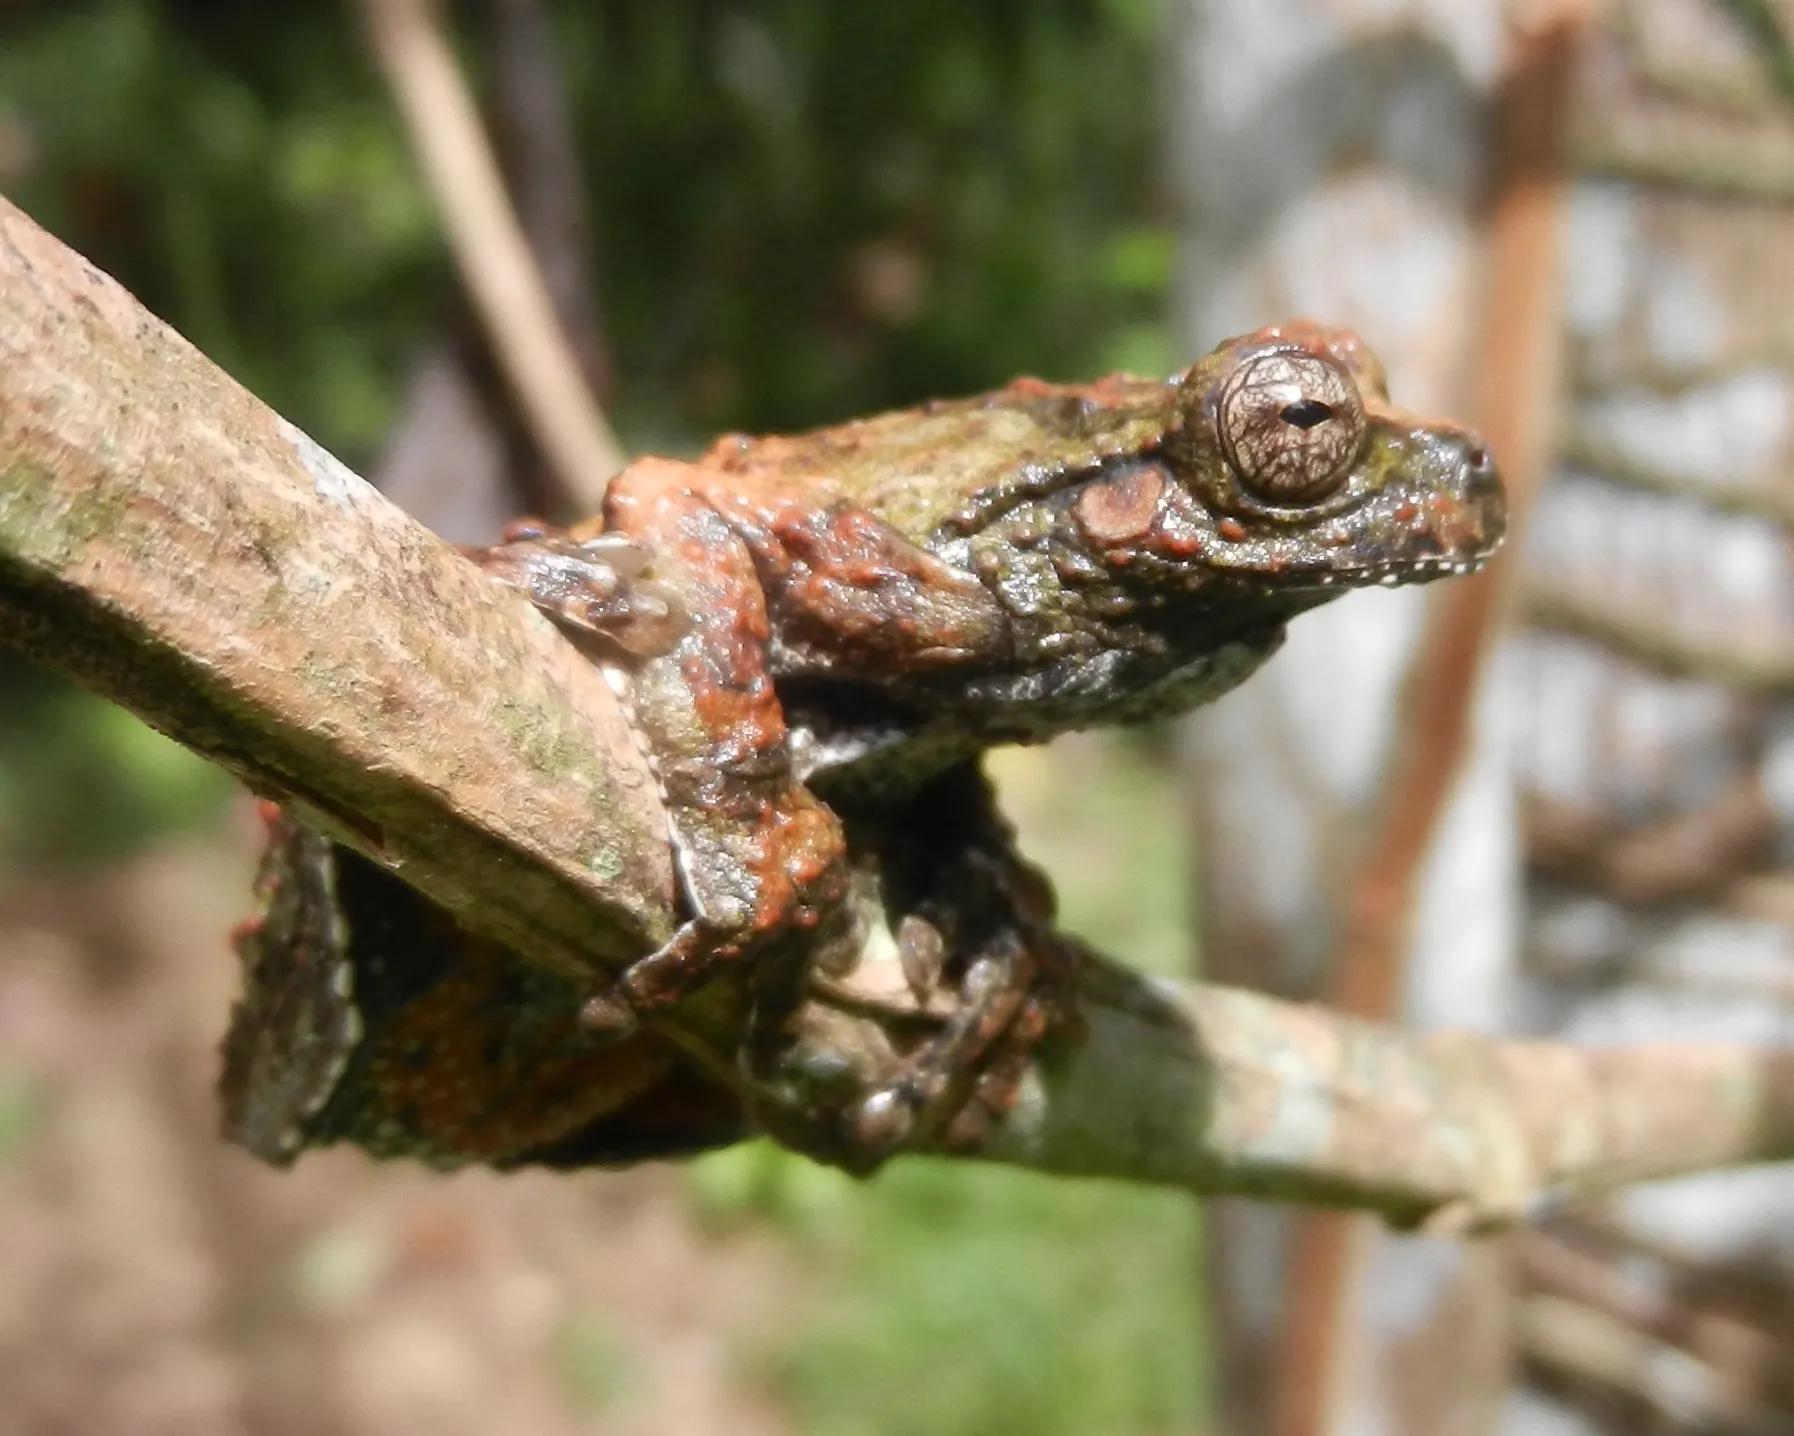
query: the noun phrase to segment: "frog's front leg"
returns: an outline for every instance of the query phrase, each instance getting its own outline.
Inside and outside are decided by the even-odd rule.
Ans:
[[[771,631],[765,594],[748,547],[695,484],[691,466],[645,459],[616,477],[607,497],[603,530],[532,531],[496,548],[470,553],[488,573],[524,593],[564,624],[625,650],[611,667],[660,783],[689,917],[666,944],[625,971],[612,988],[591,998],[584,1015],[595,1032],[626,1034],[646,1015],[664,1011],[712,978],[723,965],[799,943],[806,956],[850,931],[843,835],[837,818],[793,774],[785,718],[767,665]]]

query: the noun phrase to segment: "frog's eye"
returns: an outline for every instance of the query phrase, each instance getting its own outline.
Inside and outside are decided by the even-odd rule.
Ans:
[[[1324,498],[1343,485],[1360,450],[1365,428],[1364,414],[1354,383],[1339,366],[1315,354],[1274,350],[1247,358],[1229,378],[1219,398],[1218,423],[1221,440],[1242,484],[1257,497],[1276,505],[1298,505]]]

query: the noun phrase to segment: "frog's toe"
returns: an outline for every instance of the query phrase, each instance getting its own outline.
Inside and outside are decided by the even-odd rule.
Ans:
[[[511,521],[504,526],[501,537],[501,544],[509,544],[546,538],[556,531],[554,526],[542,519],[532,515],[520,517]]]
[[[840,1123],[844,1149],[830,1155],[847,1169],[865,1174],[901,1151],[975,1151],[985,1145],[1022,1090],[1038,1044],[1057,1024],[1074,955],[1044,937],[1030,942],[1014,932],[1003,934],[969,967],[959,986],[959,1008],[933,1037],[914,1053],[885,1081],[862,1093]]]
[[[610,986],[588,997],[581,1010],[581,1026],[597,1042],[617,1041],[634,1033],[645,1021],[670,1010],[689,995],[715,978],[724,966],[743,956],[738,931],[701,919],[685,922],[662,946],[625,969]]]
[[[582,1028],[596,1044],[605,1045],[619,1042],[633,1035],[641,1026],[640,1014],[614,989],[590,997],[581,1008],[580,1021]]]
[[[914,1129],[916,1114],[922,1105],[921,1094],[906,1091],[898,1084],[878,1088],[859,1103],[848,1124],[853,1147],[866,1156],[879,1160],[902,1149]]]
[[[911,993],[919,1002],[924,1001],[939,986],[945,965],[947,944],[945,936],[938,926],[917,914],[911,913],[900,920],[895,935],[900,967]]]
[[[690,626],[690,617],[674,589],[653,576],[649,552],[625,535],[605,533],[578,540],[533,524],[508,531],[507,542],[494,547],[461,549],[493,580],[521,593],[573,636],[590,635],[627,658],[638,661],[668,651]]]

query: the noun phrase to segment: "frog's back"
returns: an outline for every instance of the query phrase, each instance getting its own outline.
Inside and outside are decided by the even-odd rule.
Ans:
[[[943,401],[798,435],[757,437],[729,434],[716,442],[702,460],[707,466],[736,475],[832,484],[847,499],[919,540],[940,532],[968,531],[1021,498],[1058,487],[1066,478],[1113,457],[1148,452],[1156,446],[1175,407],[1176,384],[1117,374],[1086,385],[1052,385],[1026,378],[984,396]]]

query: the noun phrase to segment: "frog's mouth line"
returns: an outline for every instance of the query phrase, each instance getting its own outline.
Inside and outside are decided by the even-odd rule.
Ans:
[[[1304,586],[1333,587],[1362,587],[1378,585],[1392,588],[1450,577],[1467,576],[1482,570],[1502,544],[1498,540],[1485,551],[1465,558],[1446,558],[1414,559],[1357,569],[1337,570],[1303,577]]]
[[[1316,572],[1289,572],[1246,579],[1245,586],[1250,592],[1269,598],[1279,595],[1316,602],[1332,591],[1380,586],[1394,588],[1454,577],[1468,576],[1481,570],[1501,547],[1500,538],[1483,551],[1460,557],[1413,558],[1356,568],[1337,568]]]

